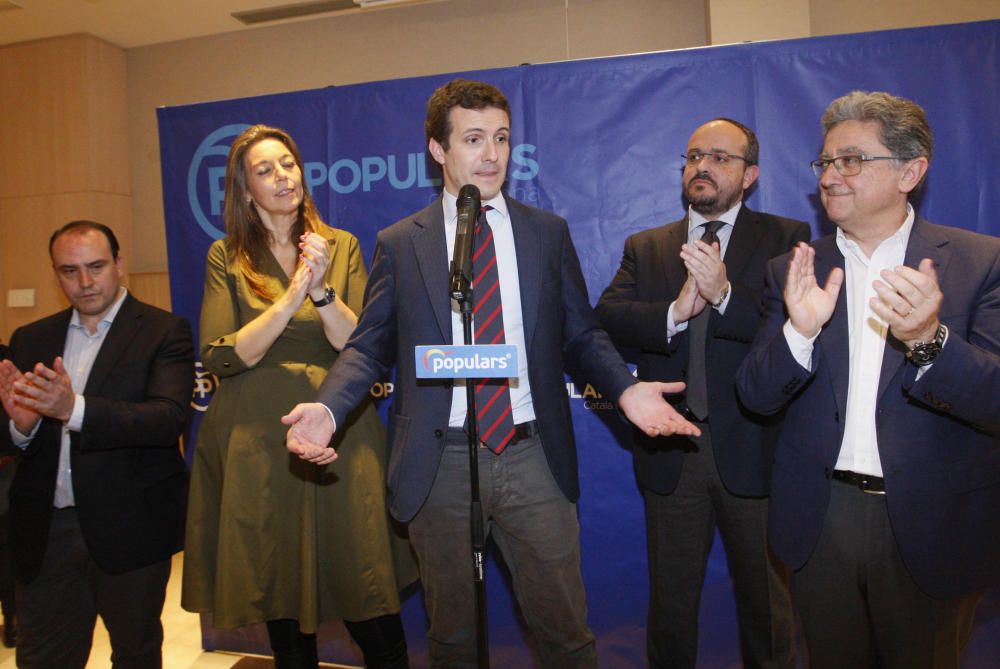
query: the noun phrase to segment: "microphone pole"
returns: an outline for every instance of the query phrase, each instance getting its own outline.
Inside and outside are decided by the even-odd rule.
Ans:
[[[478,463],[479,438],[474,378],[466,378],[467,417],[471,494],[471,535],[474,582],[476,598],[476,622],[478,665],[479,669],[489,669],[489,656],[485,575],[485,534],[480,489]],[[457,199],[457,225],[449,285],[450,296],[458,303],[462,319],[464,345],[473,345],[472,319],[473,315],[472,260],[474,235],[481,208],[481,196],[478,188],[472,184],[462,186]]]

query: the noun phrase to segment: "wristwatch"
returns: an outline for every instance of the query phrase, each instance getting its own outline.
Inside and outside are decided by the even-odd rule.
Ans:
[[[729,294],[731,286],[731,284],[727,281],[717,301],[712,303],[713,308],[719,308],[723,303]]]
[[[336,295],[335,291],[331,286],[326,286],[324,296],[322,299],[318,300],[314,299],[310,294],[310,298],[316,308],[325,306],[334,302]]]
[[[934,337],[930,342],[919,342],[913,346],[907,351],[906,356],[910,361],[919,366],[925,366],[933,362],[939,354],[947,337],[948,329],[944,324],[939,324]]]

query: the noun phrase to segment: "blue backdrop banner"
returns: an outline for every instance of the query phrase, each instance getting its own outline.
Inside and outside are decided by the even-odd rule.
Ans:
[[[207,248],[223,234],[221,219],[226,152],[234,137],[249,124],[264,123],[287,129],[302,149],[308,184],[327,223],[354,232],[369,258],[377,230],[426,205],[440,190],[440,172],[427,154],[423,128],[426,101],[435,88],[458,75],[488,81],[506,92],[512,106],[512,151],[506,194],[567,218],[594,302],[616,271],[626,235],[682,217],[681,156],[693,129],[711,117],[728,116],[756,129],[761,145],[760,178],[747,202],[752,208],[810,221],[816,236],[828,232],[809,163],[821,149],[820,115],[831,100],[854,89],[883,90],[915,100],[926,109],[935,137],[934,160],[916,207],[931,221],[997,235],[1000,227],[1000,20],[968,24],[707,48],[431,76],[160,109],[158,115],[173,310],[198,323]],[[567,378],[580,452],[582,493],[580,504],[584,576],[602,664],[609,667],[644,667],[644,626],[647,584],[643,512],[628,450],[628,429],[586,378]],[[725,667],[739,663],[738,641],[724,556],[717,545],[706,576],[699,667]],[[531,666],[530,650],[503,571],[493,560],[488,574],[492,659],[497,667]],[[426,665],[425,620],[419,595],[409,599],[403,609],[415,668]],[[999,634],[976,633],[968,667],[1000,664]],[[358,654],[336,633],[337,643],[323,648],[334,660],[359,662]],[[193,402],[203,408],[215,381],[203,374]],[[391,395],[391,382],[373,387],[375,396]]]

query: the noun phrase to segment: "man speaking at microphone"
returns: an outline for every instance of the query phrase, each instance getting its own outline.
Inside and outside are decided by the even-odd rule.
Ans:
[[[482,502],[487,529],[510,569],[516,596],[544,667],[596,667],[595,639],[589,628],[581,571],[576,503],[579,493],[577,458],[563,373],[566,360],[572,361],[648,435],[698,432],[664,401],[662,393],[682,391],[681,383],[637,383],[596,321],[565,220],[502,195],[510,152],[510,108],[502,91],[484,83],[457,79],[436,90],[429,100],[425,128],[430,154],[442,167],[445,191],[433,204],[379,232],[364,307],[357,327],[320,390],[318,403],[297,405],[286,418],[289,451],[320,465],[337,458],[329,438],[376,381],[396,364],[396,386],[389,421],[389,498],[392,515],[407,525],[418,558],[429,617],[429,650],[432,667],[476,667],[475,596],[471,558],[469,468],[465,384],[416,378],[414,346],[464,343],[460,314],[449,293],[449,259],[453,257],[458,216],[456,198],[464,184],[479,188],[483,207],[473,242],[473,301],[475,342],[514,345],[519,349],[517,377],[477,383],[476,395],[481,447],[478,452]]]

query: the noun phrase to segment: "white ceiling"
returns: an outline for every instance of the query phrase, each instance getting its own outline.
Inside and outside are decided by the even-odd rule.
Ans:
[[[234,12],[301,4],[303,0],[0,0],[0,45],[76,33],[88,33],[123,48],[128,48],[297,21],[322,19],[331,16],[379,9],[350,9],[248,26],[230,16]]]

